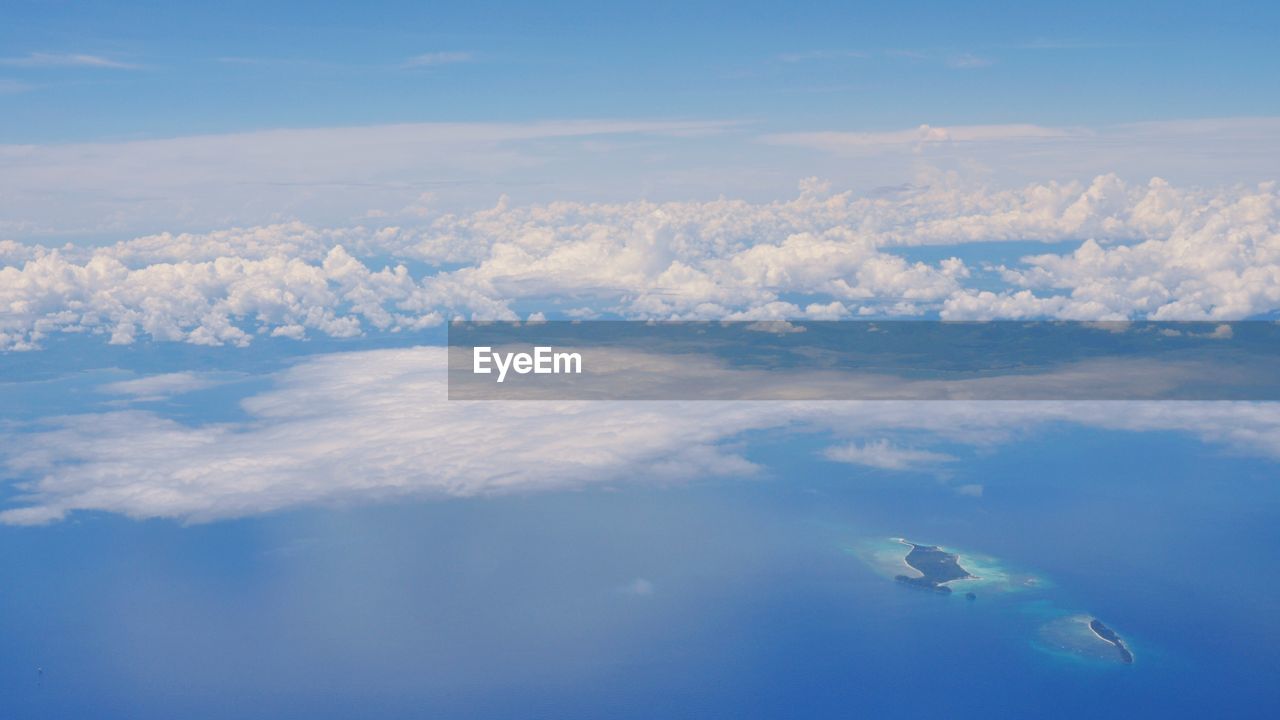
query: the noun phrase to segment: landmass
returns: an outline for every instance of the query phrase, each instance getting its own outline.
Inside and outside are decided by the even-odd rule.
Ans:
[[[1117,650],[1123,663],[1129,664],[1133,664],[1133,655],[1118,635],[1099,620],[1095,618],[1090,620],[1089,627],[1098,637],[1114,646]]]
[[[1040,647],[1051,652],[1063,652],[1091,661],[1130,665],[1137,661],[1127,645],[1116,632],[1089,614],[1061,615],[1042,625],[1038,632],[1041,642]]]
[[[998,560],[980,554],[948,552],[938,546],[916,543],[900,537],[882,537],[865,541],[856,552],[883,576],[892,577],[903,585],[945,595],[963,595],[967,601],[975,601],[984,588],[1000,593],[1052,585],[1026,573],[1008,571]],[[1026,611],[1042,619],[1034,645],[1044,651],[1064,656],[1069,655],[1091,662],[1131,665],[1136,663],[1135,656],[1124,639],[1100,620],[1087,613],[1069,613],[1046,598],[1027,604]]]
[[[900,540],[912,548],[905,558],[905,564],[920,573],[920,577],[910,577],[906,575],[897,575],[894,579],[904,584],[949,595],[953,591],[945,584],[954,580],[970,579],[976,577],[960,566],[957,555],[946,552],[935,546],[921,545]]]

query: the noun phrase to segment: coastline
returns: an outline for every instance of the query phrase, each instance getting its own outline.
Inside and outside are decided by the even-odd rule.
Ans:
[[[940,551],[954,556],[957,566],[966,573],[967,577],[951,579],[937,583],[938,586],[947,586],[951,583],[960,582],[965,582],[982,579],[982,577],[972,572],[966,562],[963,554],[949,550],[941,546],[931,546]],[[907,554],[902,557],[902,565],[916,574],[912,577],[924,577],[924,573],[910,564],[907,559],[910,553],[910,549]],[[914,550],[919,546],[899,536],[892,539]]]
[[[1126,664],[1132,664],[1136,659],[1131,649],[1115,631],[1104,624],[1098,618],[1091,616],[1086,616],[1086,624],[1089,630],[1093,635],[1121,653],[1121,660]],[[1105,637],[1094,628],[1094,623],[1098,623],[1114,635],[1114,639]]]
[[[906,559],[911,550],[915,548],[914,544],[901,537],[890,538],[900,544],[908,546],[910,549],[899,560],[908,577],[917,578],[924,577],[924,573],[909,564]]]
[[[992,592],[1004,593],[1046,589],[1052,585],[1043,578],[1020,572],[1012,572],[1003,567],[997,559],[979,554],[956,551],[940,546],[924,545],[955,556],[958,565],[967,573],[969,577],[948,579],[936,586],[958,594]],[[909,563],[906,558],[913,548],[921,545],[899,536],[885,536],[866,537],[856,545],[856,553],[878,573],[893,579],[899,575],[915,580],[926,576]]]
[[[1099,634],[1091,625],[1097,618],[1087,613],[1077,613],[1057,617],[1041,625],[1037,633],[1038,641],[1035,646],[1045,652],[1081,662],[1128,665],[1134,664],[1135,657],[1126,644],[1121,647]],[[1118,652],[1127,654],[1127,659]]]

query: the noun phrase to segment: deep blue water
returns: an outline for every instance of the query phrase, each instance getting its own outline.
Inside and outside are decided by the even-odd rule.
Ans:
[[[983,498],[961,497],[930,475],[875,471],[826,462],[817,455],[827,438],[764,434],[747,438],[751,456],[771,469],[765,478],[709,481],[657,488],[642,483],[573,492],[301,511],[194,526],[86,513],[44,528],[0,527],[0,715],[7,718],[402,717],[530,718],[789,717],[1275,717],[1280,704],[1280,525],[1274,463],[1230,455],[1179,435],[1111,433],[1066,426],[1046,429],[1016,444],[965,456],[950,484],[982,482]],[[1053,581],[1043,595],[965,600],[910,590],[878,575],[848,551],[860,539],[896,534],[991,555]],[[1139,657],[1133,666],[1076,662],[1042,652],[1031,642],[1044,605],[1096,614],[1124,635]]]

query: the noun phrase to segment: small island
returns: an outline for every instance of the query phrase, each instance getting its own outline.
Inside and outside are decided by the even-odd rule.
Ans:
[[[920,545],[903,540],[899,540],[912,548],[904,559],[907,565],[921,574],[918,578],[905,575],[897,575],[894,579],[904,584],[945,594],[949,594],[953,590],[945,584],[954,580],[972,579],[976,577],[961,567],[956,554],[948,553],[935,546]]]
[[[1095,618],[1090,620],[1089,627],[1099,638],[1115,647],[1119,654],[1121,661],[1126,664],[1133,664],[1133,655],[1118,635],[1099,620]]]

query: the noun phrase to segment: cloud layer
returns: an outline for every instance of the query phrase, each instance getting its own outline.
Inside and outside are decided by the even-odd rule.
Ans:
[[[883,187],[938,185],[939,178],[958,177],[976,185],[1007,188],[1043,181],[1077,182],[1112,173],[1130,183],[1160,176],[1177,185],[1208,187],[1273,180],[1280,161],[1280,118],[1261,117],[1152,122],[1105,126],[1047,126],[1024,123],[960,126],[925,124],[907,128],[871,131],[842,128],[782,130],[729,119],[593,119],[490,123],[409,123],[377,126],[286,128],[208,135],[52,144],[0,144],[0,238],[28,240],[50,238],[100,241],[163,231],[257,226],[297,220],[320,226],[338,226],[427,211],[471,212],[507,193],[518,206],[562,200],[625,204],[628,200],[710,200],[724,195],[760,203],[786,197],[801,177],[820,176],[844,188],[870,194]],[[425,53],[416,72],[436,73],[442,64],[468,59],[466,52]]]
[[[1280,197],[1274,184],[1209,191],[1177,188],[1159,179],[1135,186],[1108,174],[1087,184],[1049,183],[1002,191],[964,189],[944,183],[873,197],[831,192],[827,184],[807,180],[797,198],[764,204],[742,201],[509,204],[467,214],[434,212],[426,205],[374,226],[320,228],[297,222],[196,234],[158,234],[97,248],[0,242],[0,350],[30,349],[52,332],[99,332],[119,344],[143,337],[203,344],[247,345],[256,336],[352,335],[422,329],[450,318],[514,319],[536,313],[574,317],[738,319],[835,318],[933,313],[948,319],[1051,317],[1073,319],[1240,319],[1280,311]],[[966,243],[1047,241],[1079,243],[1071,253],[1030,255],[1001,265],[967,259]],[[937,245],[932,262],[908,260],[911,250]]]
[[[1048,424],[1068,422],[1118,430],[1180,432],[1244,452],[1280,459],[1280,409],[1269,403],[1087,402],[728,402],[466,402],[445,400],[445,350],[439,347],[321,355],[280,373],[272,389],[244,400],[245,421],[189,425],[150,411],[130,410],[45,419],[29,432],[11,432],[0,441],[0,465],[20,492],[0,521],[21,524],[48,523],[76,510],[101,510],[137,517],[167,517],[198,521],[260,513],[303,504],[360,502],[401,497],[469,496],[639,482],[670,482],[706,476],[745,476],[759,471],[728,441],[750,430],[800,429],[831,432],[837,440],[829,459],[895,471],[943,464],[949,457],[927,447],[936,442],[985,446],[1011,441]],[[192,378],[160,377],[117,390],[146,393],[158,386],[178,393]]]

